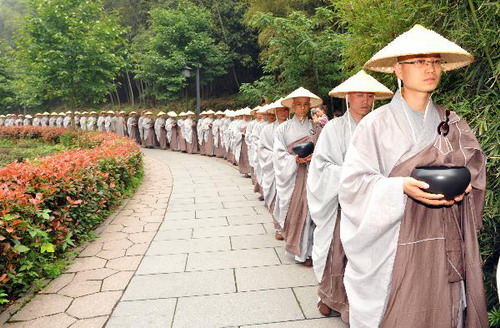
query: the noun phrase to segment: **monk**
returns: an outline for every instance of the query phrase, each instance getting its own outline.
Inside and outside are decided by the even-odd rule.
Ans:
[[[203,133],[205,149],[205,153],[204,154],[211,157],[215,155],[214,142],[214,137],[212,129],[213,127],[214,116],[215,112],[211,110],[207,110],[209,111],[206,111],[206,117],[203,123]]]
[[[354,133],[346,155],[340,179],[339,200],[342,207],[340,237],[348,260],[345,271],[344,282],[350,305],[349,321],[352,327],[488,327],[480,254],[478,247],[477,232],[481,226],[486,184],[485,157],[473,132],[464,120],[454,112],[438,105],[430,97],[437,87],[442,73],[471,64],[473,58],[467,51],[440,35],[417,24],[412,29],[399,36],[371,58],[365,65],[366,69],[395,74],[402,85],[390,103],[375,110],[360,122]],[[471,174],[471,182],[464,192],[448,200],[444,195],[427,192],[429,184],[409,176],[417,166],[466,166]]]
[[[278,221],[283,229],[283,235],[286,241],[286,251],[294,255],[296,262],[301,263],[306,266],[312,266],[312,243],[313,225],[308,209],[306,195],[306,183],[308,166],[313,154],[302,158],[292,152],[292,147],[305,142],[312,142],[316,139],[313,133],[313,125],[308,116],[311,106],[315,107],[322,104],[322,99],[305,89],[301,87],[284,98],[281,103],[295,113],[294,117],[278,126],[276,130],[274,144],[274,167],[276,175],[276,186],[279,200],[280,214]]]
[[[142,122],[144,133],[144,147],[149,148],[154,148],[155,142],[155,136],[154,127],[153,114],[151,111],[147,111],[144,118]]]
[[[267,108],[264,106],[258,109],[256,113],[256,118],[257,122],[252,130],[252,134],[251,141],[253,144],[253,148],[256,149],[259,147],[260,137],[262,129],[269,124],[268,120],[266,118],[267,114]],[[258,153],[254,151],[251,163],[253,164],[255,185],[254,186],[254,192],[260,193],[259,200],[264,201],[264,194],[263,189],[261,185],[262,181],[262,173],[261,169],[260,164],[257,157]]]
[[[212,124],[212,133],[214,137],[214,152],[216,157],[221,158],[223,157],[223,152],[222,133],[221,129],[223,124],[223,121],[224,113],[220,110],[215,113],[215,118],[213,123]]]
[[[278,240],[283,240],[282,230],[276,218],[280,215],[275,215],[275,213],[279,213],[276,189],[274,163],[273,161],[274,157],[273,148],[274,150],[274,135],[277,127],[288,119],[289,115],[289,109],[281,104],[282,98],[267,106],[268,125],[263,128],[259,137],[259,142],[258,147],[256,150],[257,158],[261,172],[261,182],[264,200],[266,206],[272,214],[274,223],[275,233],[275,238]]]
[[[167,140],[165,126],[166,121],[165,120],[166,113],[162,111],[158,112],[157,117],[154,124],[154,128],[157,141],[158,144],[160,148],[161,149],[165,150],[167,147]]]
[[[250,122],[251,118],[251,109],[247,107],[241,112],[242,116],[242,122],[239,128],[241,134],[240,149],[240,154],[238,164],[239,173],[244,175],[246,177],[250,178],[251,168],[249,162],[248,146],[245,140],[246,130],[247,127]]]
[[[172,111],[166,112],[168,117],[165,123],[165,125],[166,135],[168,148],[174,150],[174,149],[173,145],[176,144],[176,140],[173,140],[175,136],[174,135],[174,125],[176,121],[177,114]]]
[[[141,141],[139,133],[138,122],[138,113],[134,111],[129,112],[129,117],[127,121],[127,126],[128,136],[138,144],[141,144]]]
[[[191,111],[189,111],[185,113],[187,115],[183,125],[184,133],[187,145],[186,144],[187,149],[187,153],[191,154],[195,154],[198,153],[198,144],[196,126],[197,126],[197,122],[193,121],[193,117],[195,113]]]
[[[312,219],[315,225],[312,257],[314,270],[319,283],[318,293],[319,297],[318,310],[325,316],[341,316],[343,321],[347,323],[349,319],[348,302],[343,282],[345,265],[347,261],[340,239],[340,212],[338,200],[338,191],[340,175],[344,158],[352,135],[357,125],[371,110],[375,99],[383,99],[390,98],[393,93],[383,85],[364,72],[360,71],[332,90],[329,96],[345,99],[348,110],[344,115],[327,123],[320,134],[309,168],[307,183],[307,192],[308,204]]]
[[[86,122],[87,126],[87,130],[90,131],[95,131],[96,129],[97,114],[95,111],[91,111],[89,114],[89,117],[88,117]]]
[[[126,117],[126,113],[125,111],[121,111],[116,115],[115,128],[115,133],[121,136],[127,136],[127,130]]]

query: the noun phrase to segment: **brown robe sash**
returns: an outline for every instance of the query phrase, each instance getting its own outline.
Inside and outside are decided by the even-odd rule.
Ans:
[[[301,257],[301,244],[304,227],[309,210],[308,209],[306,188],[307,176],[307,164],[298,164],[294,188],[290,201],[290,203],[284,225],[283,231],[283,235],[286,241],[286,251]],[[290,154],[293,154],[292,149],[295,145],[306,142],[311,140],[311,136],[305,136],[287,145],[287,149]]]
[[[341,314],[341,318],[344,322],[349,323],[349,307],[348,300],[343,281],[347,260],[340,238],[340,226],[341,210],[339,206],[335,223],[334,235],[328,254],[322,279],[319,285],[318,291],[318,295],[323,303],[327,305],[331,309],[335,310]]]
[[[486,182],[485,173],[485,160],[475,136],[465,122],[452,113],[448,139],[452,150],[444,153],[432,144],[414,156],[394,168],[390,176],[409,176],[416,166],[440,166],[463,165],[464,161],[471,172],[473,191],[465,197],[463,201],[450,207],[430,207],[408,198],[400,228],[399,237],[391,283],[391,289],[381,327],[457,327],[460,316],[461,285],[464,281],[467,306],[464,319],[465,327],[488,327],[487,313],[483,287],[482,269],[477,237],[477,231],[481,226]],[[445,111],[441,108],[437,108],[442,118]]]

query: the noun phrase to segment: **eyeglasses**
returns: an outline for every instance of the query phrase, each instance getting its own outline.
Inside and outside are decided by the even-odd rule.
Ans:
[[[400,62],[398,63],[400,64],[408,64],[415,65],[415,67],[422,68],[426,67],[428,64],[434,67],[437,66],[441,67],[442,65],[446,63],[444,60],[440,59],[427,60],[423,59],[421,59],[417,60]]]

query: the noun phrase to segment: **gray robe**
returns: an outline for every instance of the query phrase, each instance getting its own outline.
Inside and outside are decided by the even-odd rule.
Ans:
[[[334,229],[338,208],[338,195],[340,175],[345,155],[347,151],[351,136],[357,126],[351,114],[347,113],[340,117],[328,122],[323,129],[316,145],[314,153],[309,167],[307,183],[307,195],[310,214],[312,219],[316,226],[314,233],[314,242],[312,255],[315,273],[319,282],[321,282],[327,257],[334,234]]]
[[[274,144],[274,166],[276,174],[276,186],[278,195],[280,211],[279,216],[277,220],[283,229],[284,236],[287,242],[286,250],[296,255],[296,259],[301,262],[305,261],[312,251],[312,222],[308,212],[302,214],[306,217],[298,217],[296,212],[289,214],[291,203],[292,198],[297,197],[305,197],[305,190],[300,190],[295,187],[298,172],[300,169],[307,171],[308,164],[301,164],[302,169],[296,161],[296,155],[292,153],[290,149],[291,145],[299,141],[310,137],[313,126],[311,121],[306,118],[302,123],[295,117],[278,126],[276,130]],[[294,236],[288,235],[289,230],[293,231]]]
[[[442,321],[451,320],[440,307],[451,297],[452,292],[443,290],[443,286],[431,284],[448,264],[442,252],[445,239],[437,229],[432,236],[425,234],[398,242],[402,225],[408,228],[411,218],[403,219],[407,205],[427,212],[425,205],[417,205],[403,193],[404,175],[391,176],[394,169],[413,158],[427,148],[445,159],[450,155],[457,154],[451,165],[464,165],[469,159],[470,154],[477,151],[481,154],[479,147],[469,128],[455,115],[449,126],[462,125],[454,134],[459,136],[458,142],[437,133],[437,127],[442,120],[434,104],[430,102],[425,114],[422,126],[408,112],[409,108],[398,91],[390,103],[367,115],[357,127],[346,155],[340,181],[339,199],[342,207],[340,235],[348,261],[345,271],[344,282],[350,305],[350,323],[352,327],[375,327],[381,324],[386,310],[396,306],[389,302],[389,296],[407,285],[392,281],[394,275],[398,278],[402,270],[415,280],[426,280],[423,284],[412,287],[416,289],[414,298],[407,295],[400,302],[405,304],[407,311],[398,318],[407,325],[414,326],[411,320],[424,320],[430,317]],[[400,266],[396,267],[397,252],[410,252],[416,257],[425,249],[430,252],[426,259],[429,263],[415,270],[410,262],[406,263],[407,270]],[[469,299],[470,287],[477,290],[483,288],[481,283],[474,285],[467,285],[467,310],[480,312],[482,322],[487,322],[485,311],[478,311],[476,307],[480,305],[480,298]],[[475,264],[469,262],[467,269],[479,269],[480,276],[479,254],[475,254]],[[441,301],[434,303],[429,301],[441,296]],[[474,189],[484,187],[473,182]],[[446,208],[437,208],[438,212],[445,213]],[[448,285],[446,274],[441,281]],[[475,319],[468,311],[468,320]],[[463,204],[471,202],[468,195]],[[390,289],[393,283],[397,284],[395,290]],[[411,298],[412,305],[408,308],[407,303]],[[427,300],[417,295],[428,295]],[[431,324],[437,327],[445,327],[441,324]],[[484,326],[473,322],[474,327]],[[472,224],[470,218],[464,223]],[[427,304],[432,308],[422,309]],[[451,321],[444,326],[451,327]],[[430,161],[437,157],[426,158]],[[439,222],[435,219],[427,222]],[[412,222],[417,227],[419,222]],[[425,220],[419,217],[414,220]]]

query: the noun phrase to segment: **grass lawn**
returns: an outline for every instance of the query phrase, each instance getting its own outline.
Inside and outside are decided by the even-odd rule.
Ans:
[[[14,161],[18,161],[35,158],[36,157],[46,156],[58,152],[63,151],[67,149],[63,144],[54,144],[52,145],[42,140],[26,139],[14,140],[4,139],[0,138],[0,168]]]

